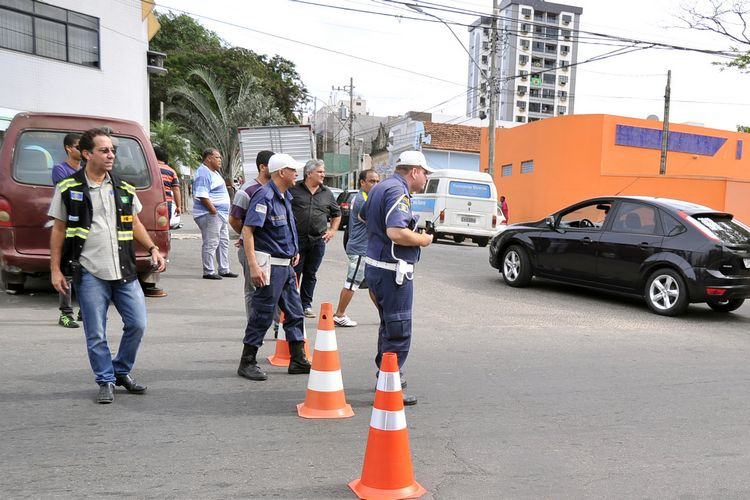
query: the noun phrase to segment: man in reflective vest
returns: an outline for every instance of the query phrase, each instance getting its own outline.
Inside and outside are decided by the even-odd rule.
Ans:
[[[360,214],[367,225],[368,244],[366,258],[365,279],[370,289],[370,293],[377,305],[380,317],[377,355],[375,361],[379,369],[384,351],[397,353],[400,370],[406,360],[409,352],[412,328],[412,312],[414,267],[420,256],[420,247],[425,247],[432,243],[432,235],[415,232],[418,218],[411,213],[411,193],[422,191],[426,185],[428,173],[433,172],[422,153],[417,151],[408,151],[400,154],[396,164],[394,175],[372,188]],[[416,397],[404,394],[404,405],[412,405],[417,403]],[[404,378],[402,388],[406,386]]]
[[[89,359],[99,390],[96,402],[106,404],[114,401],[114,385],[122,386],[129,392],[139,394],[145,391],[146,387],[137,383],[130,375],[146,324],[146,310],[143,292],[137,278],[134,241],[147,248],[153,260],[154,271],[165,270],[165,261],[137,216],[142,207],[133,186],[111,174],[117,151],[107,130],[92,129],[85,132],[79,140],[79,148],[87,165],[57,185],[48,215],[54,219],[50,243],[52,284],[58,292],[63,293],[68,289],[67,276],[73,277],[82,313]],[[112,359],[106,336],[106,321],[110,300],[115,306],[123,320],[123,333],[117,355]]]

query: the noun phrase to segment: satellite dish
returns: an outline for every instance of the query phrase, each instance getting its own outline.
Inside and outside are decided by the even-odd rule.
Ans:
[[[660,119],[657,115],[653,114],[651,114],[646,117],[647,120],[656,121],[660,121]]]

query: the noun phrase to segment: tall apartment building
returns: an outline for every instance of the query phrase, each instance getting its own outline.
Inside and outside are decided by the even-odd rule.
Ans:
[[[500,120],[524,123],[561,115],[570,114],[574,112],[578,31],[583,8],[538,0],[503,0],[499,7],[496,62],[498,80],[496,84],[496,118]],[[470,26],[470,52],[474,60],[469,60],[466,116],[484,119],[489,115],[489,89],[487,81],[490,72],[491,18],[483,16]]]

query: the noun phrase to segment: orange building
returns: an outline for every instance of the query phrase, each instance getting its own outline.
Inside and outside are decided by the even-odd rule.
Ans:
[[[670,124],[666,175],[659,175],[661,148],[662,122],[608,115],[570,115],[546,119],[509,129],[497,129],[494,179],[499,195],[506,196],[510,211],[510,223],[537,220],[579,200],[602,195],[636,195],[665,197],[686,200],[731,213],[750,224],[750,151],[743,153],[743,142],[750,142],[750,134],[681,124]],[[487,165],[488,143],[487,129],[482,129],[480,165]]]

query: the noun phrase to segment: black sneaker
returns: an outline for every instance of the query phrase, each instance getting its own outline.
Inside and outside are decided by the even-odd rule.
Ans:
[[[78,322],[82,322],[82,310],[81,312],[80,308],[77,316],[77,320]]]
[[[63,327],[68,328],[79,328],[79,324],[74,320],[72,315],[61,313],[59,319],[58,324]]]

